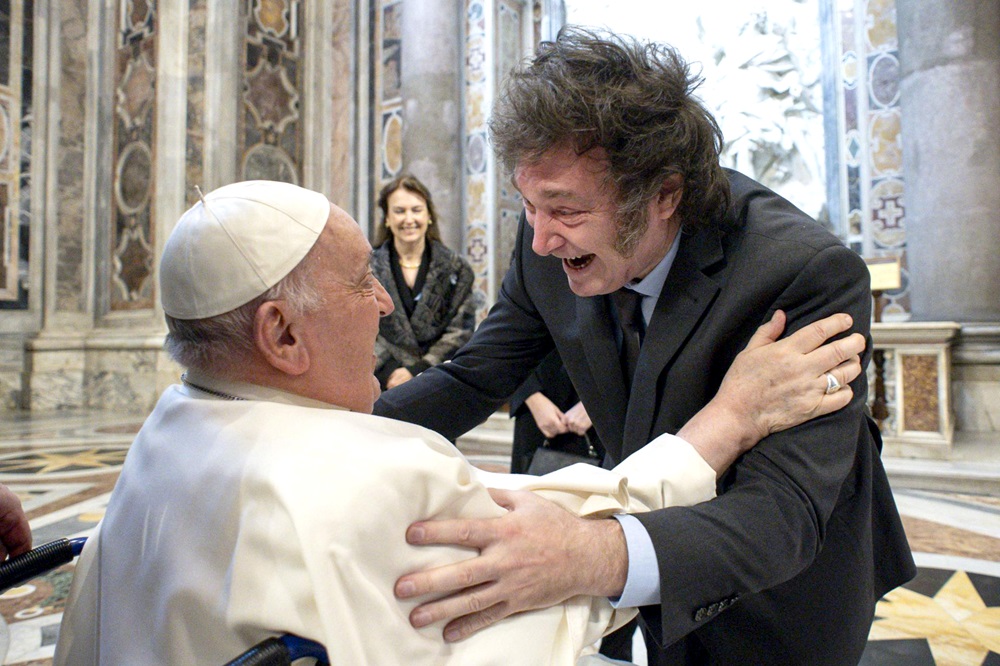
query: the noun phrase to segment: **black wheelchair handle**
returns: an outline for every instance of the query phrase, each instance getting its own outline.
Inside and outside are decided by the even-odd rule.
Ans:
[[[82,550],[86,537],[72,539],[62,538],[40,546],[18,556],[0,563],[0,592],[32,579],[54,568],[72,561]]]

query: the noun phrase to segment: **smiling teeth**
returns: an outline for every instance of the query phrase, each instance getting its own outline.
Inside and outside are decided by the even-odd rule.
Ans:
[[[595,255],[589,254],[581,256],[568,258],[564,261],[573,268],[579,269],[586,267],[591,261]]]

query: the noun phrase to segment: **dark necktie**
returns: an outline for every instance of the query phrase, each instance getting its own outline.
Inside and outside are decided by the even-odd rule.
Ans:
[[[617,309],[618,318],[622,333],[622,343],[620,351],[620,359],[626,386],[630,389],[637,365],[642,337],[645,325],[641,309],[642,295],[630,289],[622,288],[611,294]]]

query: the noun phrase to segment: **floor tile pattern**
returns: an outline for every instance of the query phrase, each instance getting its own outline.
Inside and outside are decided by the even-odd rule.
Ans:
[[[916,579],[887,595],[878,605],[868,647],[861,662],[865,666],[1000,666],[1000,496],[897,489],[895,495],[920,570]],[[142,421],[141,417],[74,412],[40,416],[18,416],[0,423],[0,481],[18,493],[30,518],[36,545],[58,537],[86,535],[100,520],[127,449]],[[0,596],[0,612],[8,630],[0,636],[0,654],[6,646],[4,664],[23,666],[47,666],[51,663],[64,601],[72,576],[72,563]],[[505,471],[509,462],[504,445],[471,444],[466,447],[458,443],[474,463],[492,471]]]

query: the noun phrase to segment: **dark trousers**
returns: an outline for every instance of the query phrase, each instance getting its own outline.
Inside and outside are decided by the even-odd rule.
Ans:
[[[628,623],[609,635],[605,636],[602,640],[599,652],[603,655],[611,658],[629,662],[632,661],[632,646],[633,638],[637,625],[637,619],[633,619]]]

